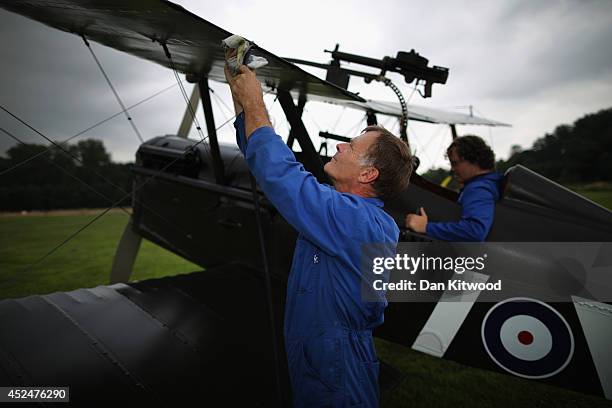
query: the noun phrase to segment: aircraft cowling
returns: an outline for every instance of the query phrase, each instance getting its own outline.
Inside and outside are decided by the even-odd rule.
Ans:
[[[162,169],[185,152],[194,142],[187,139],[166,136],[152,139],[140,146],[133,171],[135,175],[135,185],[147,182],[135,193],[133,205],[133,227],[137,233],[163,247],[205,268],[235,262],[251,265],[258,268],[262,266],[258,240],[257,226],[254,214],[255,210],[247,166],[243,157],[236,145],[220,144],[220,151],[225,170],[224,183],[217,183],[211,163],[209,145],[199,144],[194,154],[187,155],[165,169]],[[261,213],[268,259],[272,271],[286,276],[289,270],[297,233],[262,195]],[[166,218],[171,217],[171,224],[155,214],[162,214]]]

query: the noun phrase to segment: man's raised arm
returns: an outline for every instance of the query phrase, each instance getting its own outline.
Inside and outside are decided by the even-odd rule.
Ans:
[[[350,200],[329,186],[320,184],[312,174],[306,171],[301,163],[296,160],[294,154],[271,126],[263,102],[261,86],[255,76],[248,68],[241,66],[239,75],[228,80],[232,89],[233,96],[238,104],[244,107],[244,112],[238,115],[235,125],[237,134],[238,144],[246,159],[249,167],[266,196],[289,223],[297,230],[322,249],[331,254],[338,252],[340,243],[337,237],[350,236],[357,217],[351,211],[352,206],[340,201]],[[337,210],[343,208],[342,213]]]
[[[249,68],[244,65],[240,65],[238,69],[239,73],[234,77],[230,74],[229,69],[226,64],[225,70],[226,78],[230,86],[234,103],[235,110],[237,115],[244,111],[245,115],[245,136],[247,140],[255,129],[265,126],[271,126],[265,106],[263,103],[263,95],[261,87],[253,72]]]

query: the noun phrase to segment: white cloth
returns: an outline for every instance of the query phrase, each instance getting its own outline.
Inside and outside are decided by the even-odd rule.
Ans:
[[[239,65],[243,64],[253,70],[257,69],[269,63],[265,58],[254,55],[250,52],[252,45],[249,41],[238,35],[232,35],[222,41],[222,46],[226,49],[236,49],[237,52],[235,56],[227,59],[226,61],[233,75],[237,74]]]

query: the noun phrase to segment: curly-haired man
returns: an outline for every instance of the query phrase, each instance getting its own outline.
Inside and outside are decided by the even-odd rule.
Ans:
[[[447,155],[451,165],[451,169],[459,181],[464,184],[457,202],[462,206],[461,220],[453,222],[429,222],[425,211],[421,206],[419,214],[407,214],[405,221],[406,227],[421,233],[425,233],[435,239],[447,241],[484,241],[490,231],[494,218],[495,203],[500,197],[499,185],[503,175],[494,171],[495,157],[490,147],[478,136],[470,135],[456,138],[447,149]]]

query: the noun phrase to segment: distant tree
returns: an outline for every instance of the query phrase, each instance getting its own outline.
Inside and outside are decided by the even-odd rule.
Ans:
[[[426,171],[425,173],[421,174],[423,177],[430,181],[434,183],[439,184],[448,176],[450,175],[450,170],[448,169],[443,168],[439,167],[441,168],[433,168]]]
[[[510,152],[510,156],[521,153],[523,150],[522,146],[518,145],[519,144],[515,144],[511,146]]]
[[[46,150],[46,147],[42,145],[25,143],[23,144],[17,144],[8,149],[6,153],[9,160],[14,163],[20,162],[25,160],[34,155],[42,152]]]
[[[430,181],[436,184],[441,184],[445,179],[451,175],[450,169],[440,168],[433,168],[420,175]],[[459,191],[462,185],[453,177],[450,181],[446,186],[448,188],[452,190]]]
[[[28,162],[13,170],[13,174],[8,173],[3,176],[3,184],[9,186],[17,184],[35,184],[48,177],[47,173],[48,167],[44,161],[36,159]],[[42,145],[32,144],[17,144],[8,149],[6,153],[8,158],[7,167],[8,168],[18,165],[35,155],[39,154],[45,151],[46,147]]]
[[[79,141],[77,145],[79,155],[83,166],[93,168],[105,166],[111,163],[110,156],[107,152],[101,140],[88,139],[88,140]]]
[[[84,140],[75,145],[67,144],[61,148],[32,144],[19,144],[8,149],[6,153],[7,158],[0,159],[0,169],[8,169],[16,165],[20,165],[4,175],[0,187],[0,210],[5,211],[64,209],[69,208],[105,207],[125,196],[125,191],[131,191],[132,176],[129,170],[130,164],[112,163],[103,143],[97,140]],[[28,160],[35,155],[39,155],[34,160]]]
[[[9,168],[10,164],[9,165],[10,161],[9,159],[4,157],[0,157],[0,171],[3,171]]]
[[[508,159],[497,161],[498,170],[503,171],[516,164],[521,164],[553,180],[564,183],[570,183],[612,180],[612,108],[587,115],[579,119],[572,125],[561,125],[555,128],[554,132],[546,135],[536,140],[530,149],[523,150],[513,145]]]

